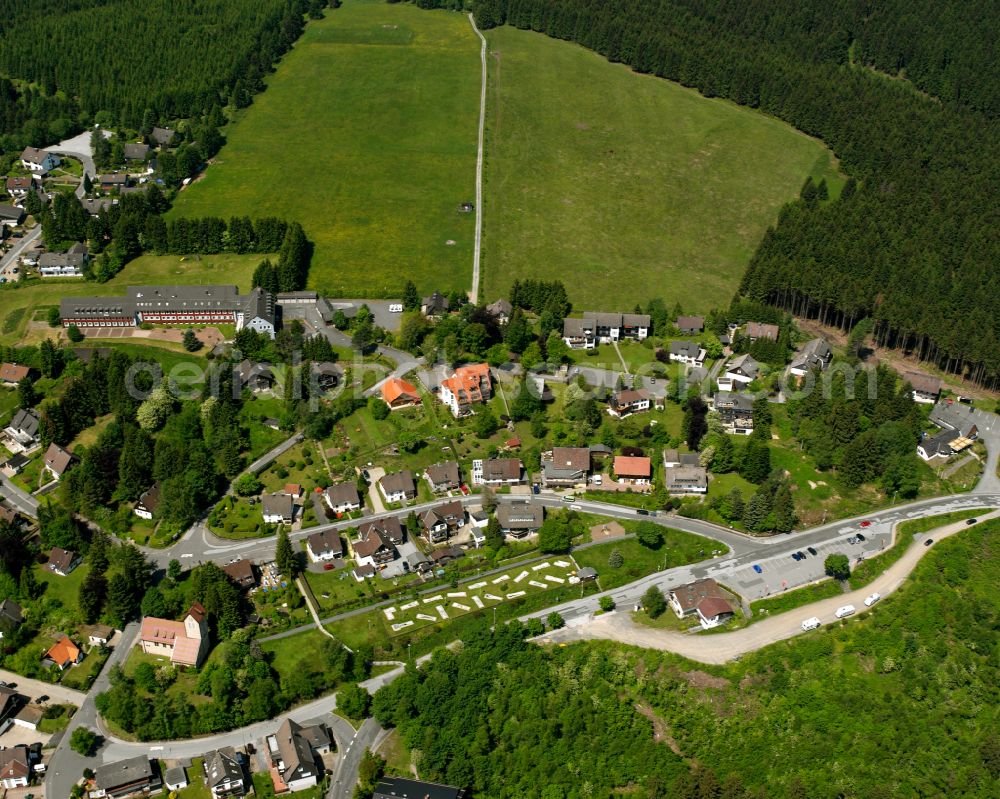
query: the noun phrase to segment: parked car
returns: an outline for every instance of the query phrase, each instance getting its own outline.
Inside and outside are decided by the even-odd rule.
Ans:
[[[572,503],[576,501],[576,497],[573,495],[567,495],[563,497],[563,501],[568,503]]]
[[[602,475],[599,474],[594,476],[592,481],[594,485],[598,485],[598,486],[602,485],[603,480]]]
[[[753,566],[753,570],[758,574],[762,574],[763,570],[761,566],[758,564],[754,564]]]
[[[402,313],[403,309],[403,305],[398,303],[394,303],[389,305],[389,313]]]
[[[967,520],[966,521],[966,525],[972,525],[977,523],[979,519],[975,518],[971,518]]]
[[[933,538],[929,538],[924,541],[924,546],[927,547],[931,546],[933,543]]]
[[[802,557],[801,553],[797,552],[793,552],[791,556],[793,560],[797,562],[801,560],[803,558]]]
[[[871,526],[872,522],[869,520],[865,520],[861,521],[859,526],[864,529],[865,529]]]
[[[639,515],[649,516],[650,515],[650,511],[643,509],[636,509],[636,513]]]
[[[807,547],[807,552],[811,555],[815,556],[819,553],[817,551],[814,547],[811,546]]]
[[[862,542],[866,541],[866,539],[864,535],[860,533],[859,532],[856,536],[857,541]]]
[[[881,595],[877,592],[875,592],[868,596],[864,601],[865,607],[870,607],[881,599]]]
[[[849,605],[842,606],[835,611],[835,616],[839,619],[847,617],[854,614],[856,610],[855,606],[848,604]]]
[[[815,630],[821,626],[821,622],[819,618],[815,617],[811,617],[803,621],[801,625],[802,629],[805,631]]]
[[[855,536],[851,536],[847,539],[847,543],[851,545],[858,543],[858,538]]]

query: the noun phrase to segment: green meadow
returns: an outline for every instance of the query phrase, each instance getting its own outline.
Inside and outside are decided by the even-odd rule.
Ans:
[[[474,199],[480,73],[478,40],[464,14],[424,11],[411,5],[351,0],[311,24],[246,113],[226,130],[227,143],[202,178],[180,193],[172,211],[172,216],[277,216],[300,221],[316,246],[308,285],[330,296],[397,296],[409,277],[422,291],[466,289],[470,286],[475,215],[459,212],[460,204]]]
[[[841,186],[833,156],[822,145],[773,118],[651,76],[641,76],[579,46],[507,27],[488,31],[490,80],[487,102],[487,133],[483,269],[485,301],[505,293],[515,278],[563,279],[577,308],[626,311],[656,295],[694,312],[728,303],[759,240],[784,203],[796,196],[807,175],[826,178],[835,194]]]

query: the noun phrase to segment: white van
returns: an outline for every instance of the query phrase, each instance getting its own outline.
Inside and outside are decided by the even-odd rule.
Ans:
[[[389,312],[394,313],[402,313],[403,309],[403,305],[399,303],[389,304]]]
[[[812,617],[807,619],[802,622],[801,626],[804,631],[809,631],[817,629],[821,626],[821,620],[817,617]]]
[[[881,595],[877,592],[875,592],[868,596],[864,601],[865,606],[870,607],[881,599]]]
[[[855,606],[849,604],[841,607],[836,610],[835,614],[836,618],[841,619],[849,616],[854,614],[856,610]]]

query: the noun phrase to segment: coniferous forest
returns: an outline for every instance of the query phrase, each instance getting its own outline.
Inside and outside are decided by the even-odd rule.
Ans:
[[[1000,138],[996,122],[1000,106],[1000,76],[991,49],[997,40],[998,16],[993,4],[937,4],[896,0],[873,5],[847,1],[746,0],[479,0],[474,9],[481,28],[508,24],[576,42],[640,72],[655,74],[779,117],[832,147],[850,178],[839,197],[826,199],[809,184],[766,235],[743,278],[742,294],[846,329],[865,318],[873,320],[876,343],[908,350],[992,389],[1000,385],[1000,298],[1000,232],[996,199],[1000,194]]]

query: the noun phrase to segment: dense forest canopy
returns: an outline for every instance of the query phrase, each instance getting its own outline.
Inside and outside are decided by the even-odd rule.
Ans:
[[[643,72],[656,74],[780,117],[831,146],[853,178],[837,200],[826,202],[809,197],[787,209],[754,256],[740,289],[746,296],[848,328],[865,316],[873,319],[880,344],[912,348],[921,356],[992,387],[1000,381],[1000,280],[996,279],[1000,242],[996,198],[1000,193],[1000,146],[996,118],[1000,76],[990,50],[1000,12],[980,11],[970,15],[940,5],[888,2],[869,14],[867,3],[781,0],[507,0],[480,0],[475,7],[478,23],[485,28],[506,23],[574,41]],[[880,74],[881,70],[903,70],[913,83]]]
[[[45,146],[103,112],[102,123],[138,129],[150,111],[154,120],[166,121],[202,113],[215,106],[245,107],[262,87],[264,75],[301,34],[305,12],[317,13],[326,3],[315,0],[193,0],[9,0],[4,5],[5,20],[0,35],[0,146],[7,151],[27,144]]]

